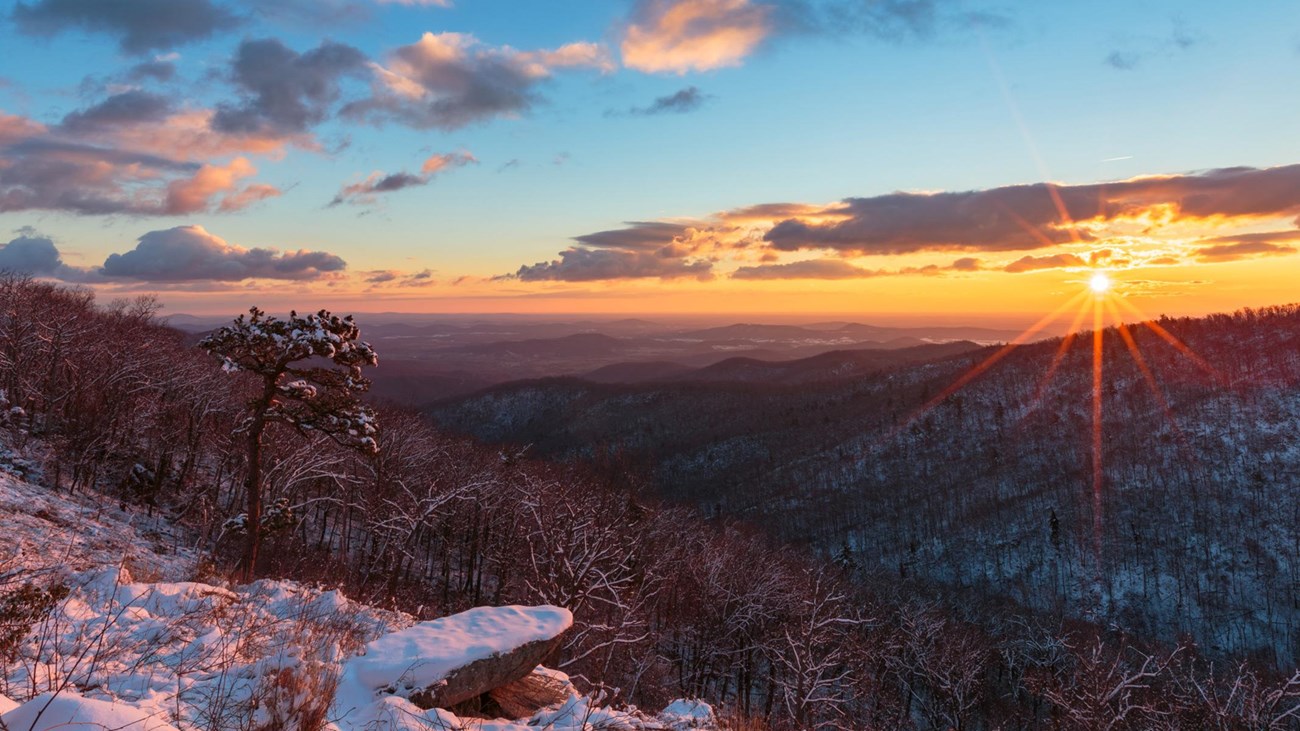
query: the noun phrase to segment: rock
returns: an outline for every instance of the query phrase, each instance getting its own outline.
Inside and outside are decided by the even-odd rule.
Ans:
[[[492,690],[518,680],[529,674],[533,668],[552,655],[559,646],[562,637],[558,635],[552,639],[533,641],[506,652],[472,662],[450,672],[440,681],[410,694],[410,700],[419,707],[427,709],[448,707],[487,693]]]
[[[419,624],[382,637],[368,644],[363,655],[349,660],[342,674],[335,712],[338,716],[372,703],[376,693],[402,696],[422,708],[445,708],[479,696],[524,677],[559,648],[563,633],[573,625],[570,611],[554,606],[510,607],[479,607],[459,614]]]
[[[528,718],[547,707],[565,702],[574,690],[566,674],[538,667],[524,677],[488,691],[487,695],[496,705],[504,717],[515,719]]]

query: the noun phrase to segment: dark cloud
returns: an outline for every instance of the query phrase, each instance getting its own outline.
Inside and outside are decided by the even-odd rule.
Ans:
[[[587,247],[626,249],[636,251],[654,251],[670,245],[678,238],[686,234],[689,227],[683,224],[660,222],[628,222],[625,228],[602,231],[575,237],[574,240]]]
[[[21,30],[30,34],[50,36],[74,27],[115,36],[124,52],[135,53],[170,49],[194,41],[201,40],[238,26],[242,20],[229,10],[209,0],[36,0],[30,3],[17,2],[11,16]]]
[[[1089,266],[1087,262],[1074,254],[1062,253],[1063,254],[1049,255],[1036,257],[1027,255],[1005,266],[1004,271],[1011,273],[1021,273],[1049,269]]]
[[[554,50],[526,52],[503,47],[495,48],[482,45],[472,36],[454,33],[425,33],[419,42],[400,47],[393,52],[386,68],[380,68],[370,97],[345,106],[344,113],[352,118],[377,123],[396,122],[420,129],[452,130],[501,116],[523,114],[541,99],[536,88],[557,68],[586,67],[611,69],[604,50],[595,44],[573,43]]]
[[[332,207],[343,203],[358,204],[370,204],[376,202],[378,194],[389,193],[408,188],[424,186],[432,182],[433,178],[444,171],[478,162],[471,153],[461,152],[432,155],[424,161],[420,174],[409,173],[404,171],[390,174],[374,173],[364,181],[344,186],[328,205]]]
[[[105,261],[101,271],[105,277],[161,282],[196,281],[200,280],[235,281],[253,278],[289,280],[312,280],[346,269],[346,262],[331,253],[302,250],[282,253],[274,249],[262,248],[247,249],[229,244],[196,224],[149,232],[140,237],[134,249],[121,254],[112,254]]]
[[[1172,220],[1218,217],[1255,217],[1290,216],[1300,211],[1300,165],[1261,169],[1244,167],[1219,169],[1196,174],[1139,178],[1120,182],[1078,185],[1039,184],[1008,186],[988,190],[931,194],[895,193],[867,198],[852,198],[817,212],[820,219],[795,217],[780,221],[763,237],[776,250],[829,249],[852,254],[892,254],[931,250],[1008,251],[1039,249],[1076,240],[1089,241],[1093,236],[1085,229],[1070,231],[1058,204],[1070,221],[1089,219],[1111,220],[1167,206]]]
[[[980,259],[971,257],[964,257],[956,260],[952,263],[950,268],[955,271],[966,272],[979,271],[983,268],[983,264]]]
[[[36,275],[51,275],[64,266],[59,252],[51,239],[34,235],[22,235],[0,246],[0,270],[21,274]]]
[[[167,97],[140,90],[131,90],[111,96],[96,105],[66,115],[60,125],[62,130],[73,133],[80,133],[100,128],[160,121],[166,118],[172,111],[172,103]]]
[[[677,257],[666,257],[651,253],[613,249],[593,249],[573,247],[559,253],[559,259],[521,267],[512,277],[524,281],[590,281],[641,278],[655,278],[666,279],[692,277],[703,280],[712,278],[712,261],[700,259],[693,260]]]
[[[340,81],[345,76],[362,74],[366,69],[366,57],[359,50],[347,45],[326,41],[313,50],[300,54],[275,39],[242,41],[231,64],[230,79],[247,95],[239,104],[220,104],[212,121],[213,128],[224,133],[288,136],[304,133],[328,117],[331,105],[340,97]]]
[[[129,69],[125,77],[131,81],[153,80],[159,82],[167,82],[172,80],[176,73],[176,68],[174,63],[164,60],[153,60],[139,63]]]
[[[651,104],[643,107],[630,107],[625,113],[634,116],[653,116],[665,114],[682,114],[696,111],[708,100],[712,97],[703,93],[695,86],[691,86],[678,91],[673,94],[656,98]]]
[[[514,274],[503,277],[531,281],[545,280],[590,281],[608,279],[657,278],[665,279],[691,277],[703,280],[712,279],[713,261],[700,255],[702,250],[714,244],[714,230],[681,223],[648,221],[644,222],[628,222],[624,228],[601,231],[574,237],[577,244],[559,253],[559,259],[522,267]]]

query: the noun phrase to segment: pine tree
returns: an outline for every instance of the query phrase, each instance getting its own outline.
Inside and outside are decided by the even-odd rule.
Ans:
[[[360,331],[351,316],[340,318],[324,310],[303,318],[293,311],[287,320],[280,320],[254,307],[247,316],[241,315],[231,324],[214,331],[199,346],[221,359],[225,372],[248,372],[261,379],[260,392],[247,404],[248,414],[240,428],[246,440],[247,467],[246,488],[246,512],[232,524],[245,532],[245,543],[239,573],[246,581],[254,577],[263,527],[261,476],[263,436],[269,423],[283,423],[303,435],[322,434],[345,447],[368,453],[378,452],[376,423],[372,411],[358,400],[358,394],[368,390],[370,382],[361,375],[361,367],[377,365],[377,356],[369,344],[359,340]],[[309,359],[326,359],[331,365],[301,365]]]

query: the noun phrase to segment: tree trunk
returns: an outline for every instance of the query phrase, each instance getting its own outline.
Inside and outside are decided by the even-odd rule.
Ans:
[[[246,539],[240,569],[240,577],[245,582],[254,581],[261,540],[261,520],[262,512],[261,479],[262,437],[266,424],[266,414],[275,395],[276,378],[266,378],[263,395],[256,404],[249,427],[247,442],[248,469],[246,480]]]

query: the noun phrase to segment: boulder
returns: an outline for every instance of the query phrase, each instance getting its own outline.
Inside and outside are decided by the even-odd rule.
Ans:
[[[363,654],[348,661],[342,674],[335,712],[337,716],[369,704],[379,695],[391,694],[406,698],[421,708],[447,708],[525,677],[558,648],[564,634],[572,625],[572,613],[555,606],[509,607],[481,607],[437,620],[426,622],[381,637],[367,645]]]
[[[518,681],[529,674],[533,668],[552,655],[559,647],[562,637],[558,635],[550,639],[530,642],[505,652],[471,662],[448,673],[442,680],[410,693],[409,698],[416,705],[424,709],[449,707]]]
[[[513,719],[528,718],[545,708],[565,702],[575,690],[565,674],[538,667],[524,677],[488,691],[487,695],[496,705],[504,717]]]

